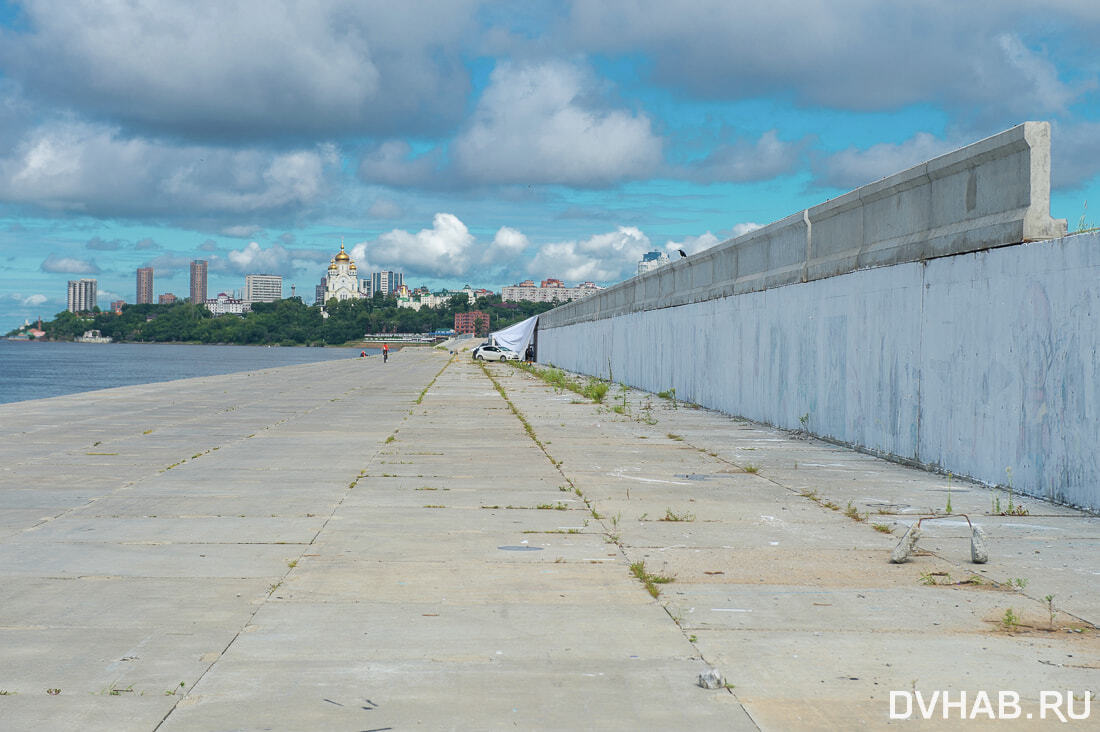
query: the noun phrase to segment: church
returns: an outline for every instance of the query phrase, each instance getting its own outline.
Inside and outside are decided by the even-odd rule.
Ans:
[[[327,272],[324,303],[334,298],[340,301],[356,299],[363,297],[360,288],[357,266],[345,251],[343,242],[341,242],[339,253],[332,258]]]

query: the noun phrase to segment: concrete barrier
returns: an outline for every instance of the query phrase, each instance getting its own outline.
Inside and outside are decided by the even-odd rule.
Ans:
[[[680,398],[781,427],[799,429],[887,456],[929,466],[1072,505],[1100,511],[1100,459],[1095,448],[1100,423],[1100,233],[1029,242],[1064,230],[1064,223],[1048,218],[1049,135],[1045,124],[1029,123],[830,202],[827,216],[817,207],[582,301],[552,311],[540,317],[539,360],[654,391],[675,388]],[[883,221],[893,212],[918,210],[905,201],[924,197],[926,219],[904,214],[900,222]],[[956,171],[939,177],[912,172],[931,168]],[[801,233],[804,257],[797,264],[792,253]],[[932,215],[936,211],[953,210],[963,221]],[[952,186],[961,202],[939,201]],[[890,195],[882,185],[896,181],[904,188]],[[921,220],[938,223],[914,234]],[[856,242],[845,244],[842,230]]]
[[[559,308],[540,316],[540,328],[552,328],[577,322],[697,302],[829,277],[871,267],[891,265],[1065,235],[1067,222],[1049,217],[1050,129],[1046,122],[1027,122],[1012,129],[888,177],[734,239]]]

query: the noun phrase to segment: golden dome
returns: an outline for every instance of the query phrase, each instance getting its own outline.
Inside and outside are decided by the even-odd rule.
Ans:
[[[350,262],[350,258],[348,254],[344,251],[344,246],[342,241],[340,251],[335,257],[333,261],[340,262]]]

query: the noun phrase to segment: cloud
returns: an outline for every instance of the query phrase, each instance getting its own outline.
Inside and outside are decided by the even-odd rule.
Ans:
[[[966,143],[938,138],[926,132],[921,132],[900,143],[880,143],[863,150],[852,147],[830,155],[820,157],[812,163],[816,184],[823,186],[844,189],[853,189],[881,178],[914,166],[952,150]]]
[[[370,217],[378,219],[392,219],[400,217],[403,212],[402,208],[394,202],[386,199],[379,199],[372,202],[367,212]]]
[[[644,52],[646,64],[640,68],[652,81],[690,96],[706,99],[749,99],[773,95],[777,89],[790,94],[797,105],[859,110],[892,110],[915,104],[939,104],[1005,125],[1014,120],[1061,113],[1088,85],[1076,86],[1060,78],[1050,59],[1068,37],[1082,39],[1086,46],[1098,27],[1096,14],[1087,3],[1067,3],[1051,14],[1029,2],[967,3],[939,0],[917,3],[884,3],[873,0],[840,0],[828,3],[807,3],[794,0],[754,3],[702,0],[671,2],[664,0],[606,0],[572,3],[564,43],[577,52],[627,57]],[[1067,29],[1052,48],[1035,48],[1026,38],[1030,30],[1049,27]]]
[[[97,274],[101,271],[94,261],[84,260],[68,257],[59,257],[52,253],[50,253],[40,266],[41,271],[49,273],[80,274]]]
[[[765,133],[754,142],[742,140],[732,144],[723,144],[716,147],[702,160],[684,167],[678,176],[705,183],[724,182],[745,182],[765,180],[793,172],[801,161],[801,152],[808,142],[791,143],[780,140],[775,129]]]
[[[411,146],[403,140],[389,140],[378,145],[366,153],[360,164],[359,175],[365,183],[399,187],[440,184],[443,159],[441,150],[436,149],[420,155],[414,155]]]
[[[212,252],[217,250],[218,246],[216,242],[212,239],[208,239],[198,246],[199,251]]]
[[[134,129],[187,137],[223,140],[343,134],[388,134],[436,131],[455,124],[470,84],[460,56],[462,41],[469,36],[475,14],[473,1],[440,0],[431,4],[430,23],[421,6],[370,0],[240,0],[232,3],[204,0],[184,4],[154,0],[107,4],[93,0],[27,0],[24,5],[25,24],[0,36],[0,59],[5,71],[38,98]]]
[[[148,250],[153,250],[163,248],[151,238],[147,237],[135,242],[134,248],[139,251]]]
[[[209,261],[209,270],[217,272],[228,272],[242,275],[263,273],[293,276],[299,273],[322,276],[323,263],[331,256],[322,251],[313,249],[289,249],[278,244],[265,248],[253,240],[241,250],[230,250],[225,258],[211,257]]]
[[[424,229],[414,234],[398,229],[382,234],[369,249],[369,256],[371,260],[387,267],[410,269],[436,277],[461,276],[467,273],[470,262],[470,250],[474,244],[475,239],[463,222],[450,213],[438,213],[434,216],[432,229]]]
[[[85,245],[87,249],[106,251],[114,251],[119,249],[122,244],[121,240],[117,239],[106,241],[97,236],[87,241]]]
[[[574,64],[553,61],[519,66],[508,62],[500,63],[490,76],[489,84],[475,108],[470,124],[452,143],[454,165],[464,179],[485,183],[544,183],[583,186],[598,186],[649,175],[662,163],[662,143],[645,115],[611,107],[599,98],[601,89],[594,75]]]
[[[188,217],[264,213],[271,216],[303,209],[317,202],[326,192],[326,171],[338,164],[339,158],[333,147],[324,144],[310,150],[271,152],[255,149],[233,149],[188,145],[176,146],[146,138],[124,136],[119,129],[92,124],[66,122],[46,124],[32,131],[7,158],[0,158],[0,201],[32,204],[41,208],[103,217],[152,216]]]
[[[584,240],[553,243],[541,246],[527,269],[530,274],[543,277],[553,276],[572,282],[579,281],[616,282],[636,273],[637,264],[643,254],[652,249],[649,238],[637,228],[620,226],[617,231],[596,235]]]
[[[21,300],[21,305],[28,307],[35,307],[43,304],[49,301],[49,298],[42,294],[33,294]]]
[[[757,229],[763,228],[764,225],[753,222],[742,222],[734,225],[730,231],[730,238],[736,238]]]
[[[1066,190],[1078,189],[1100,174],[1100,122],[1075,121],[1062,123],[1054,122],[1052,129],[1052,185],[1056,188]]]
[[[237,238],[249,238],[254,236],[259,232],[263,231],[263,227],[256,225],[232,225],[222,229],[220,233],[226,236]]]
[[[146,262],[143,266],[153,268],[155,278],[171,278],[182,272],[189,272],[191,258],[184,256],[166,252]]]

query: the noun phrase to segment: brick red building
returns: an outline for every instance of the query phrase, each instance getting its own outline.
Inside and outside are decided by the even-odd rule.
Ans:
[[[475,311],[460,313],[455,313],[454,329],[457,334],[475,334],[475,322],[480,321],[481,325],[480,334],[488,334],[490,327],[490,315],[476,309]]]

